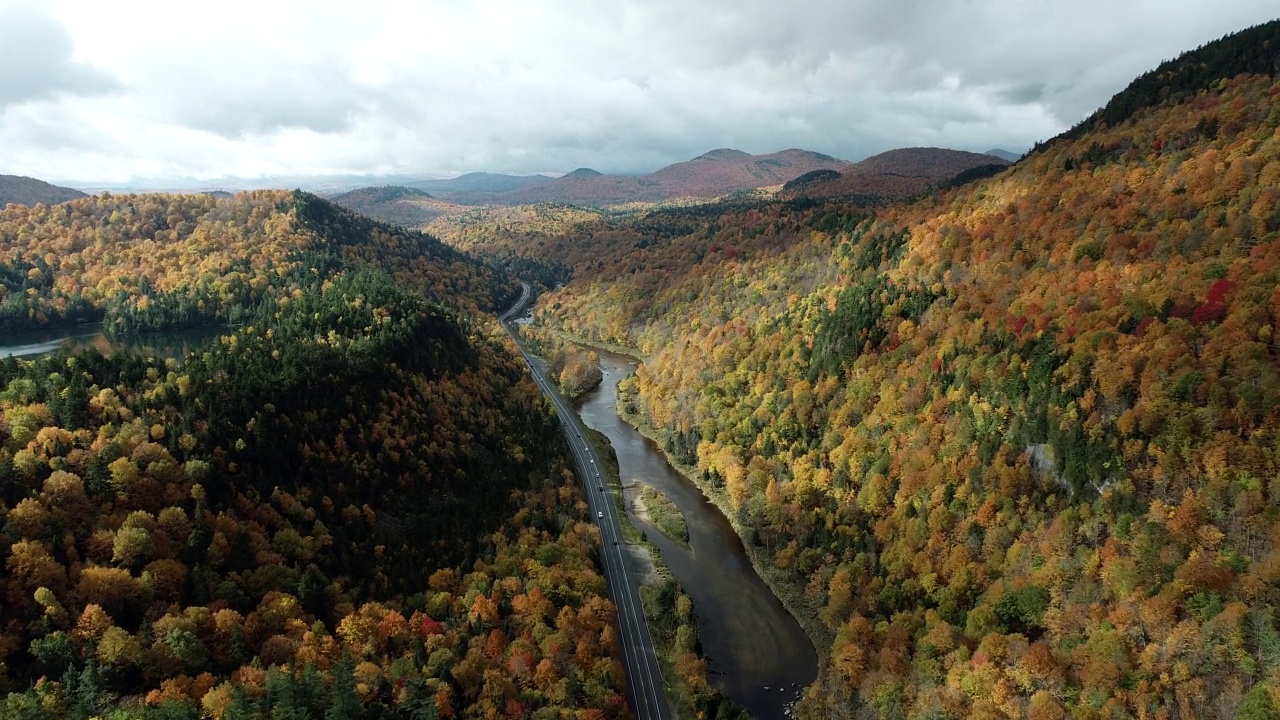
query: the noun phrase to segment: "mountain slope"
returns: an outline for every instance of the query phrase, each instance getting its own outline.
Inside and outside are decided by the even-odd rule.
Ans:
[[[1269,73],[1235,76],[1234,36],[1197,57],[1229,57],[1223,66],[1198,66],[1197,76],[1230,78],[1056,139],[1000,175],[875,213],[840,204],[775,204],[724,210],[664,237],[635,222],[613,227],[605,247],[630,248],[541,300],[535,317],[575,334],[636,347],[650,358],[619,391],[667,450],[735,521],[759,565],[826,649],[821,679],[803,701],[801,716],[982,717],[1151,716],[1264,717],[1273,712],[1280,660],[1280,517],[1269,508],[1280,492],[1280,349],[1273,330],[1280,321],[1280,104],[1280,87]]]
[[[0,175],[0,209],[10,203],[31,206],[39,203],[48,204],[55,204],[78,198],[87,197],[85,193],[74,189],[57,186],[30,177],[9,175]]]

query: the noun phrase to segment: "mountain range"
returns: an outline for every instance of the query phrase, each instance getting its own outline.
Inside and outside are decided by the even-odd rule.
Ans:
[[[555,178],[545,175],[513,175],[484,172],[470,172],[454,178],[430,180],[403,183],[405,186],[429,192],[437,197],[459,201],[473,194],[484,195],[512,191],[528,186],[553,182]]]
[[[879,202],[912,196],[979,167],[997,171],[1010,163],[998,156],[936,148],[910,148],[890,151],[853,163],[811,151],[792,149],[764,155],[754,155],[738,150],[722,148],[641,176],[607,175],[590,168],[578,168],[558,178],[472,173],[452,179],[415,182],[406,185],[363,188],[330,197],[334,202],[371,217],[411,227],[423,226],[442,216],[461,214],[474,205],[520,206],[554,202],[603,206],[685,199],[707,199],[778,186],[783,198],[857,197],[865,201]]]
[[[821,169],[838,169],[848,166],[848,162],[824,154],[798,149],[790,149],[763,155],[754,155],[738,150],[721,148],[711,151],[690,160],[668,166],[649,174],[636,176],[606,175],[588,168],[581,168],[550,182],[533,184],[495,196],[489,201],[504,204],[532,204],[546,202],[564,202],[600,205],[621,204],[631,202],[656,202],[678,198],[710,198],[741,191],[781,184],[806,173]]]

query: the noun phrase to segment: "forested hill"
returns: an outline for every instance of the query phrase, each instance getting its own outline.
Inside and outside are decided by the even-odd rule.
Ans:
[[[180,361],[91,351],[0,363],[0,719],[322,718],[626,717],[625,683],[606,585],[595,566],[599,537],[569,468],[562,433],[509,342],[470,312],[496,305],[507,290],[507,278],[426,236],[393,230],[306,195],[252,192],[226,201],[200,196],[94,197],[41,211],[5,210],[3,229],[12,294],[53,319],[73,297],[113,322],[140,325],[236,318],[224,337]]]
[[[778,204],[727,210],[663,233],[617,225],[606,247],[626,248],[597,269],[585,258],[573,283],[539,300],[538,321],[640,349],[650,357],[622,394],[663,444],[729,512],[765,570],[824,648],[821,678],[800,706],[801,717],[1181,717],[1275,717],[1280,665],[1280,480],[1280,350],[1275,333],[1280,314],[1280,85],[1268,72],[1239,75],[1227,66],[1204,70],[1223,79],[1053,142],[998,176],[875,214],[836,204]]]
[[[518,292],[518,281],[421,233],[375,222],[305,193],[258,191],[223,199],[204,195],[99,195],[52,206],[27,207],[12,205],[0,211],[0,332],[104,319],[109,330],[124,331],[216,325],[243,321],[251,308],[280,301],[308,284],[360,263],[377,267],[436,302],[466,312],[499,310]]]
[[[401,186],[362,187],[330,198],[333,203],[366,216],[407,228],[420,228],[443,214],[464,212],[466,208],[437,198],[419,189]]]

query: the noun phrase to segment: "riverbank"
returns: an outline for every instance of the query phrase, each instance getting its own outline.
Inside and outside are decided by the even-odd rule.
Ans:
[[[817,616],[822,606],[811,599],[806,587],[792,582],[778,569],[762,549],[743,541],[743,547],[755,571],[798,623],[814,647],[819,659],[819,668],[827,664],[829,651],[835,636]],[[728,521],[741,540],[747,535],[725,492],[702,482],[697,467],[682,463],[666,450],[657,430],[647,418],[639,413],[625,411],[628,404],[615,397],[615,409],[619,417],[629,424],[634,430],[652,442],[667,460],[668,464],[705,495]],[[637,349],[601,343],[560,330],[543,329],[568,341],[631,358],[640,363],[648,361]]]
[[[677,470],[657,447],[617,413],[617,385],[632,374],[637,361],[597,347],[605,379],[600,388],[584,398],[577,408],[585,425],[605,434],[616,450],[632,520],[660,550],[663,560],[683,585],[694,606],[711,684],[761,720],[784,720],[788,704],[802,687],[814,682],[819,661],[813,644],[793,615],[760,576],[730,521],[686,475]],[[690,540],[686,543],[675,539],[635,515],[636,498],[644,487],[652,487],[672,502],[686,521]]]
[[[835,637],[817,617],[822,605],[811,601],[807,589],[786,579],[762,549],[744,541],[743,545],[755,570],[805,631],[819,656],[820,666],[826,664],[827,653]],[[695,466],[680,463],[673,455],[665,450],[656,430],[648,419],[638,413],[627,413],[620,403],[618,414],[639,433],[653,442],[667,459],[668,463],[695,486],[700,489],[728,520],[740,538],[745,537],[745,531],[725,492],[721,489],[711,487],[700,481],[700,475]]]
[[[708,684],[705,660],[700,651],[699,631],[692,601],[676,576],[663,561],[660,550],[648,537],[647,532],[626,521],[621,526],[629,557],[640,579],[639,594],[654,642],[672,709],[683,719],[690,720],[708,716],[707,711],[714,710],[716,717],[730,717],[736,709],[730,701]],[[617,455],[607,437],[588,427],[587,435],[602,463],[602,486],[611,494],[615,511],[628,518]],[[648,518],[635,513],[643,522],[649,522]]]

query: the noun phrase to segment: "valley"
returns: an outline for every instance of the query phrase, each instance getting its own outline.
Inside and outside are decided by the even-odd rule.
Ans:
[[[100,720],[647,719],[943,720],[1262,719],[1280,718],[1280,19],[1209,41],[1137,76],[1094,112],[1022,154],[905,146],[849,161],[806,149],[756,154],[724,147],[638,174],[599,173],[585,151],[594,121],[550,112],[569,173],[536,174],[542,151],[512,141],[513,174],[479,172],[334,194],[267,189],[236,193],[84,193],[16,175],[0,175],[0,718]],[[360,154],[346,127],[287,116],[289,137],[320,142],[311,151]],[[968,89],[965,104],[996,96],[1030,105],[1061,90],[1043,81]],[[625,77],[609,83],[611,97],[642,98],[660,78]],[[15,117],[74,95],[70,86],[10,103]],[[76,64],[61,77],[100,82],[104,109],[124,90]],[[843,57],[818,51],[803,84],[824,82]],[[275,136],[251,129],[211,131],[227,149]],[[968,82],[961,72],[927,87],[931,103]],[[823,94],[783,124],[807,132]],[[677,113],[653,133],[675,133],[695,116]],[[494,155],[452,154],[456,167]],[[1019,146],[983,136],[974,147]]]

